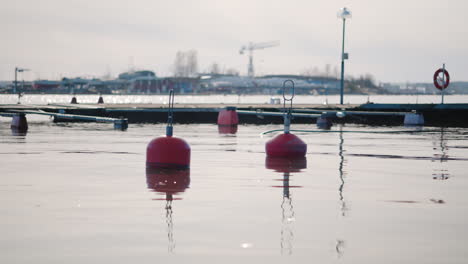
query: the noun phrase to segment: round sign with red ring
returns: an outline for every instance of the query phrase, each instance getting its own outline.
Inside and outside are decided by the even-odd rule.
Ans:
[[[434,84],[437,89],[442,90],[443,90],[449,86],[450,80],[450,76],[447,70],[443,69],[444,68],[440,68],[434,73],[433,80]]]

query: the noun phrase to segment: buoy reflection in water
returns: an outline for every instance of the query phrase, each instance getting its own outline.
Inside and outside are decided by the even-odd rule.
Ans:
[[[150,168],[146,168],[146,177],[147,187],[152,190],[165,195],[165,198],[157,198],[153,200],[166,200],[166,207],[165,205],[166,214],[167,234],[168,240],[168,252],[173,253],[176,244],[174,238],[173,209],[172,202],[175,200],[181,200],[181,198],[174,198],[174,195],[182,193],[190,186],[190,170],[188,169],[179,170],[175,169]]]
[[[266,156],[265,167],[274,171],[277,172],[283,173],[283,178],[278,180],[282,181],[283,185],[279,186],[271,186],[275,188],[283,188],[283,194],[281,206],[281,215],[282,223],[280,243],[281,249],[281,254],[292,255],[294,232],[293,234],[292,224],[295,220],[295,214],[292,202],[292,196],[290,192],[290,188],[298,188],[303,187],[298,185],[290,185],[290,172],[298,173],[307,167],[307,162],[306,157],[288,158],[282,158]]]
[[[166,200],[174,200],[173,195],[175,195],[184,192],[189,187],[190,183],[190,169],[175,169],[159,168],[155,168],[147,167],[146,169],[147,187],[155,191],[166,195]]]
[[[236,134],[238,130],[238,125],[218,125],[218,130],[219,134]]]

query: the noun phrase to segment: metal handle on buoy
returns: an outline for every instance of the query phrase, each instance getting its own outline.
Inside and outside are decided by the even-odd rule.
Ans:
[[[170,137],[171,136],[173,135],[173,116],[174,98],[174,92],[172,88],[169,92],[168,113],[168,119],[166,129],[166,136]]]
[[[291,80],[285,80],[283,83],[283,97],[284,101],[283,103],[284,123],[284,133],[287,134],[290,132],[290,126],[292,115],[291,113],[292,109],[292,101],[295,95],[295,85],[293,81]],[[285,93],[286,91],[286,82],[290,82],[292,85],[290,98],[287,98]],[[290,104],[288,109],[286,109],[286,103],[288,100]]]

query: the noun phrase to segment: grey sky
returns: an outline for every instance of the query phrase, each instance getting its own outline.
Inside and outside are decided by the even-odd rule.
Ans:
[[[253,54],[256,74],[298,74],[316,67],[323,72],[326,64],[339,70],[342,24],[336,16],[338,9],[346,5],[352,12],[354,17],[346,23],[346,50],[350,55],[350,60],[346,62],[346,73],[356,75],[370,73],[379,81],[403,82],[408,81],[419,81],[430,82],[434,71],[445,62],[453,80],[468,80],[468,0],[350,0],[346,1],[336,0],[281,0],[200,0],[196,1],[180,0],[28,0],[12,1],[2,0],[0,12],[0,80],[13,80],[15,66],[30,68],[32,72],[24,73],[24,79],[57,79],[63,77],[99,77],[109,72],[114,76],[132,67],[153,70],[160,76],[170,76],[176,52],[194,49],[198,51],[199,70],[204,71],[215,62],[226,68],[234,68],[246,75],[248,57],[239,53],[239,48],[250,41],[257,42],[280,40],[280,46],[257,51]]]

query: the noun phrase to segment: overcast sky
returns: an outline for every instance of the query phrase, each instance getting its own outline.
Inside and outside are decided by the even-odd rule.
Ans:
[[[15,66],[28,68],[32,70],[22,75],[25,79],[58,79],[62,77],[100,77],[109,73],[114,76],[131,68],[154,70],[158,76],[171,76],[176,51],[197,50],[200,71],[208,71],[213,63],[218,63],[223,69],[233,68],[246,76],[248,56],[239,54],[240,47],[250,42],[280,41],[280,46],[254,51],[254,63],[256,75],[271,74],[299,74],[316,68],[322,72],[329,63],[332,74],[335,67],[339,72],[341,51],[342,21],[337,18],[337,11],[345,5],[352,11],[353,17],[347,21],[345,49],[351,58],[346,62],[346,74],[354,75],[371,74],[380,82],[431,82],[433,72],[445,62],[453,80],[468,81],[468,0],[462,0],[289,0],[131,0],[23,0],[13,1],[1,0],[0,17],[0,80],[13,80]]]

